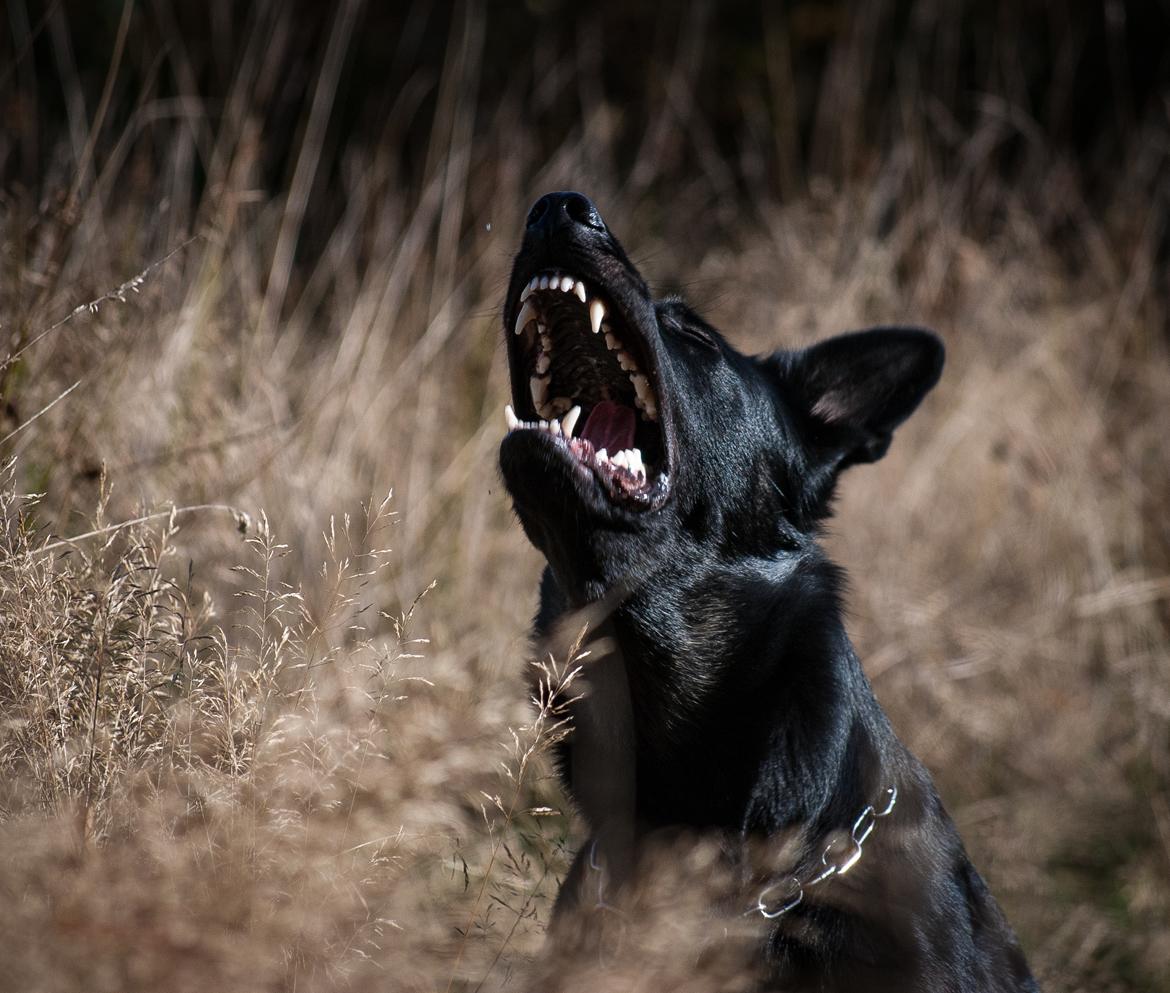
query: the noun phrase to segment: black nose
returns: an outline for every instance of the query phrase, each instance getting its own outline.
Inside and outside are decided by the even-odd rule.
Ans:
[[[604,232],[606,227],[597,209],[589,199],[581,194],[569,191],[561,191],[547,194],[538,199],[529,212],[526,225],[529,232],[537,232],[549,235],[560,230],[578,225]]]

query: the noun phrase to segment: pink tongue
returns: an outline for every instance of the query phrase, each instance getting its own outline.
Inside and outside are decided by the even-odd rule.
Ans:
[[[601,401],[592,410],[579,436],[592,442],[595,450],[606,449],[611,454],[633,447],[635,432],[635,413],[631,408],[609,401]]]

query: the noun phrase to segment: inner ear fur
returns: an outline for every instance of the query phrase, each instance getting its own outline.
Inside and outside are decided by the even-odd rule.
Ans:
[[[773,358],[780,374],[783,401],[806,421],[809,442],[839,466],[878,460],[887,452],[895,428],[907,419],[938,380],[944,363],[945,348],[936,334],[920,328],[878,327],[832,337],[804,350],[780,353]]]

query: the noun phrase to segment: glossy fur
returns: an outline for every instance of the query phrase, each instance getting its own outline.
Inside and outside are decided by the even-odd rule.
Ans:
[[[592,206],[558,226],[530,226],[516,261],[503,316],[510,335],[521,289],[534,272],[559,265],[602,287],[651,354],[671,454],[669,495],[659,508],[642,512],[613,506],[569,469],[551,444],[515,431],[501,445],[501,467],[521,525],[549,562],[542,583],[537,636],[551,636],[560,618],[579,609],[604,605],[604,630],[615,649],[576,716],[579,730],[563,749],[561,767],[569,788],[604,850],[610,837],[615,878],[634,870],[639,846],[657,830],[682,827],[720,834],[727,848],[801,829],[810,840],[801,872],[817,861],[817,840],[848,826],[888,781],[898,785],[899,804],[868,841],[859,866],[771,926],[760,956],[764,987],[784,990],[1019,991],[1036,989],[1014,935],[969,859],[925,769],[898,740],[869,685],[843,626],[840,571],[826,557],[817,540],[841,469],[882,457],[896,428],[918,405],[942,373],[943,345],[927,331],[886,327],[832,338],[807,350],[746,357],[678,299],[656,300]],[[590,913],[579,894],[589,871],[581,854],[564,887],[557,916]],[[527,383],[513,354],[513,388],[519,398]]]

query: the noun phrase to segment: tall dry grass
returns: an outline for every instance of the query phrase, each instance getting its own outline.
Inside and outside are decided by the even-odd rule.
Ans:
[[[262,193],[262,136],[248,108],[270,64],[258,34],[220,109],[187,92],[180,107],[144,99],[126,128],[111,135],[92,96],[59,144],[43,195],[5,191],[0,326],[4,459],[0,561],[0,987],[15,989],[523,989],[573,840],[580,836],[543,760],[581,657],[547,660],[538,704],[529,702],[527,632],[539,563],[514,526],[494,465],[506,388],[497,311],[522,216],[538,192],[569,186],[589,191],[656,286],[682,287],[739,346],[761,351],[869,323],[910,320],[938,327],[950,349],[945,379],[879,466],[854,470],[845,482],[830,544],[852,577],[850,626],[894,726],[930,767],[971,848],[1050,990],[1165,990],[1170,969],[1170,534],[1166,533],[1168,363],[1163,264],[1168,129],[1152,125],[1119,158],[1114,192],[1091,202],[1074,164],[1033,144],[1015,182],[1003,181],[992,157],[1022,125],[995,102],[942,159],[912,113],[882,156],[848,183],[811,178],[800,195],[738,197],[758,149],[725,163],[706,145],[690,92],[693,33],[681,36],[660,124],[628,173],[614,167],[613,108],[584,86],[582,122],[550,157],[525,140],[525,102],[514,94],[486,113],[472,98],[484,59],[482,11],[458,22],[440,79],[421,184],[404,184],[394,155],[355,151],[344,163],[339,216],[310,262],[297,255],[354,18],[343,4],[323,46],[287,187]],[[664,863],[662,888],[626,926],[629,955],[602,972],[614,988],[737,988],[741,950],[711,944],[702,913],[709,853],[701,846]],[[694,135],[695,165],[686,188],[659,188],[676,132]],[[834,98],[850,106],[848,73],[827,83],[820,141],[833,146]],[[599,963],[575,962],[563,984],[596,989]],[[567,69],[544,77],[550,88],[578,82]],[[406,140],[391,119],[383,144]]]

